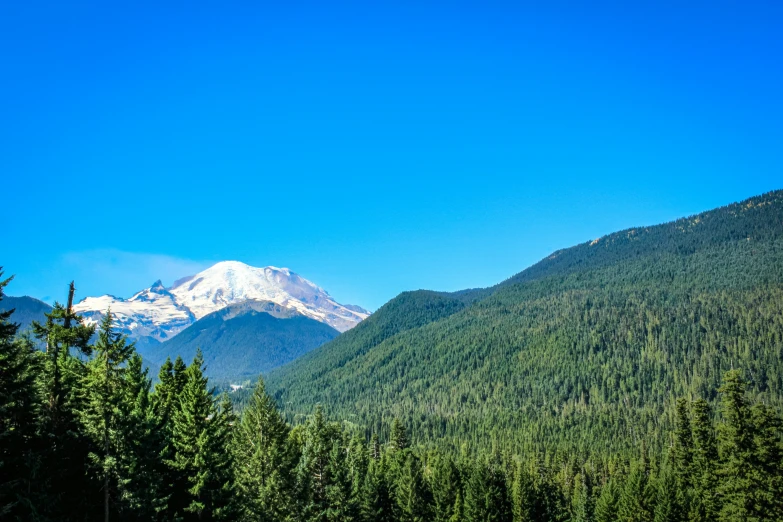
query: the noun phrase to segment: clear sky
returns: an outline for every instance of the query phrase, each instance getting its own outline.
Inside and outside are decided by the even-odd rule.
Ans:
[[[221,259],[288,267],[325,288],[338,300],[375,309],[403,290],[422,288],[448,290],[493,285],[554,251],[626,227],[659,223],[783,187],[783,2],[422,2],[99,2],[38,2],[27,0],[0,4],[0,265],[17,276],[8,293],[64,300],[68,281],[76,278],[78,297],[107,293],[125,297],[161,278],[165,284]]]

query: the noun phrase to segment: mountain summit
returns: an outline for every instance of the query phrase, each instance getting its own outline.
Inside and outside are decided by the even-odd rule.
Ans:
[[[131,338],[142,343],[156,344],[167,340],[205,316],[229,306],[245,302],[271,302],[288,309],[295,313],[326,324],[341,332],[348,330],[369,316],[369,312],[357,306],[337,303],[326,291],[288,269],[270,266],[258,268],[236,261],[220,262],[197,274],[177,280],[172,287],[166,289],[160,281],[126,299],[108,295],[86,298],[74,306],[74,310],[92,322],[97,322],[109,307],[117,320],[117,327]]]
[[[370,314],[365,310],[339,304],[323,289],[286,268],[279,268],[272,266],[258,268],[236,261],[225,261],[216,264],[194,276],[177,282],[169,290],[181,304],[187,307],[197,319],[230,305],[246,301],[268,301],[293,309],[305,316],[327,324],[341,332],[348,330]]]

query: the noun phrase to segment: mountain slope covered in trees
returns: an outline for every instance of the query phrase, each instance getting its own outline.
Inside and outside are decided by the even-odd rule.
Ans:
[[[783,192],[778,191],[663,225],[626,230],[558,252],[484,293],[485,297],[473,302],[438,293],[417,293],[453,304],[448,311],[399,329],[386,329],[384,336],[373,333],[374,324],[403,324],[423,306],[406,307],[406,293],[389,303],[359,327],[269,375],[268,386],[292,418],[321,402],[333,416],[353,421],[371,431],[383,431],[383,419],[395,416],[410,425],[417,441],[478,442],[489,437],[513,448],[557,448],[587,452],[631,450],[643,438],[662,446],[673,423],[672,395],[713,399],[722,375],[733,367],[746,369],[754,396],[780,408],[783,398]]]
[[[19,332],[25,332],[29,329],[33,321],[42,321],[46,318],[44,314],[50,312],[52,307],[46,303],[37,299],[27,296],[14,297],[10,296],[5,296],[0,304],[0,311],[14,310],[10,317],[10,321],[19,325]]]

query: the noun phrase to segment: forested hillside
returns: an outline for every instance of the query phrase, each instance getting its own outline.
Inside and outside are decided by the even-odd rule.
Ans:
[[[181,358],[162,364],[155,389],[133,345],[114,328],[112,315],[107,314],[98,332],[70,309],[58,305],[32,330],[46,351],[37,350],[28,337],[17,337],[18,326],[8,321],[9,311],[0,315],[0,518],[27,521],[126,520],[136,521],[405,522],[594,522],[777,521],[783,517],[783,456],[780,433],[781,418],[772,408],[748,396],[742,371],[725,373],[716,421],[706,400],[678,400],[670,447],[651,453],[643,440],[633,456],[611,455],[605,458],[562,452],[521,453],[500,449],[489,437],[455,451],[434,451],[411,443],[407,428],[395,418],[383,426],[388,434],[367,436],[352,422],[330,422],[319,406],[298,426],[288,425],[260,380],[237,418],[227,397],[217,398],[204,375],[204,361],[199,351],[187,367]],[[410,315],[407,326],[449,312],[451,300],[414,292],[400,300],[419,306],[421,314]],[[0,299],[7,281],[0,280]],[[387,324],[392,330],[406,327]]]
[[[673,395],[713,400],[723,374],[734,367],[745,370],[753,396],[779,408],[783,402],[783,192],[779,191],[663,225],[622,231],[554,254],[492,289],[473,304],[440,294],[421,292],[413,307],[406,307],[407,293],[390,302],[359,327],[269,375],[267,384],[291,420],[320,403],[334,417],[351,421],[371,432],[383,432],[386,418],[399,417],[410,426],[415,441],[459,445],[466,440],[479,447],[494,439],[504,448],[608,453],[633,451],[642,439],[657,447],[663,446],[674,419]],[[407,318],[442,305],[455,302],[447,311],[408,323]],[[373,325],[402,324],[410,326],[376,335]]]
[[[51,311],[52,307],[46,303],[37,299],[27,296],[16,297],[6,296],[0,303],[0,311],[15,310],[10,318],[15,323],[19,324],[20,333],[28,331],[33,321],[40,321],[44,320],[44,314]]]

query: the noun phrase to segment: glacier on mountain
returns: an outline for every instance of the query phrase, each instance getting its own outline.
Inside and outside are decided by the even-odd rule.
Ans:
[[[88,323],[97,323],[110,308],[120,330],[132,339],[151,339],[162,342],[172,337],[206,315],[231,305],[246,302],[271,302],[331,326],[342,333],[369,316],[369,312],[357,306],[339,304],[323,289],[286,268],[279,268],[271,266],[258,268],[236,261],[223,261],[197,274],[180,279],[167,289],[160,281],[126,299],[108,295],[86,298],[74,306],[74,311],[84,316]]]

